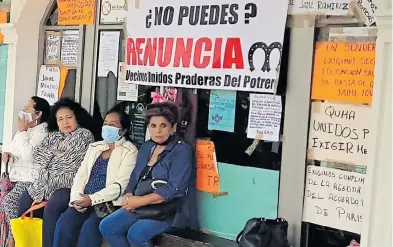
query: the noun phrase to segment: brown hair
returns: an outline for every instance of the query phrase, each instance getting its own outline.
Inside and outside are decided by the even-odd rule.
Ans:
[[[164,117],[172,126],[178,122],[178,110],[177,106],[173,103],[165,102],[161,103],[156,103],[147,105],[144,115],[145,122],[148,124],[150,121],[152,117]]]

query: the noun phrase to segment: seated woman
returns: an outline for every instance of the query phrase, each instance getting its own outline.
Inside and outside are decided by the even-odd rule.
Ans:
[[[48,136],[43,140],[41,144],[34,148],[33,156],[36,162],[40,165],[39,176],[34,182],[22,195],[19,204],[18,216],[21,215],[30,208],[33,202],[48,201],[44,210],[38,210],[35,214],[36,217],[43,217],[43,247],[52,247],[55,228],[57,221],[61,215],[68,207],[70,196],[70,190],[74,177],[82,162],[89,145],[95,140],[90,130],[84,128],[84,126],[91,126],[92,117],[77,103],[68,99],[63,99],[56,103],[52,108],[48,123]]]
[[[33,154],[33,150],[47,135],[46,127],[50,111],[50,105],[46,100],[38,97],[32,97],[22,111],[19,112],[18,117],[18,131],[15,135],[9,147],[2,155],[2,163],[9,163],[10,169],[9,177],[12,184],[12,188],[4,198],[2,202],[0,210],[5,213],[7,222],[6,229],[1,229],[2,235],[6,237],[9,247],[13,247],[14,243],[12,233],[10,227],[9,220],[18,217],[18,203],[22,193],[31,185],[38,176],[39,165],[34,161]]]
[[[74,246],[77,241],[77,247],[101,247],[102,243],[102,236],[99,230],[99,224],[107,212],[104,203],[111,202],[110,206],[121,207],[123,193],[129,181],[130,175],[135,166],[138,149],[128,140],[128,131],[130,127],[130,122],[127,114],[120,110],[115,109],[108,112],[105,118],[102,130],[102,135],[103,141],[97,142],[90,145],[83,162],[76,175],[71,191],[70,206],[57,222],[55,234],[54,247]]]
[[[126,190],[126,197],[123,202],[123,207],[107,217],[100,224],[100,230],[104,238],[111,246],[120,247],[132,246],[135,247],[148,247],[152,246],[151,239],[157,235],[170,229],[172,225],[178,226],[183,223],[178,220],[184,220],[187,215],[183,215],[185,211],[181,210],[184,206],[184,197],[186,196],[192,170],[193,152],[191,146],[183,141],[175,134],[178,116],[177,107],[170,103],[150,104],[145,114],[145,120],[148,125],[151,136],[151,140],[143,144],[140,149],[137,157],[136,166],[131,175],[130,181]],[[157,205],[160,207],[172,202],[178,202],[173,214],[168,214],[165,218],[159,219],[138,216],[138,209],[140,210],[145,206]],[[148,177],[167,183],[158,187],[151,193],[144,195],[137,196],[136,190],[141,183],[140,182]]]

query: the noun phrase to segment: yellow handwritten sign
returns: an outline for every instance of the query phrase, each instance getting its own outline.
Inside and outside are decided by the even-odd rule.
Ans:
[[[220,181],[215,154],[215,147],[213,141],[198,140],[196,149],[197,155],[197,186],[196,184],[197,189],[205,192],[214,193],[219,193],[220,189]]]
[[[375,56],[375,42],[358,42],[354,43],[340,42],[318,42],[316,45],[312,85],[312,99],[319,100],[324,100],[355,103],[372,103],[372,99],[374,78]]]
[[[93,25],[95,20],[95,12],[96,0],[57,0],[58,10],[58,25]]]

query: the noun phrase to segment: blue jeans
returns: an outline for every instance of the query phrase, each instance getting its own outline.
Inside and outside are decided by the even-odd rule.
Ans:
[[[54,237],[54,247],[68,247],[75,246],[76,242],[78,247],[101,247],[102,243],[102,236],[99,230],[99,225],[102,219],[97,216],[95,212],[93,207],[88,208],[85,213],[81,213],[70,207],[66,211],[59,219],[57,222]]]
[[[70,198],[70,188],[64,188],[56,191],[49,199],[44,209],[41,209],[34,212],[34,216],[38,218],[43,218],[43,247],[53,247],[53,240],[56,224],[62,213],[66,211]],[[22,195],[19,201],[19,205],[18,214],[20,216],[27,210],[31,207],[33,200],[30,196],[26,190]]]
[[[123,209],[120,209],[101,221],[99,228],[104,238],[111,246],[116,247],[152,247],[151,239],[160,234],[169,230],[172,226],[168,222],[145,219],[137,219],[134,214]]]

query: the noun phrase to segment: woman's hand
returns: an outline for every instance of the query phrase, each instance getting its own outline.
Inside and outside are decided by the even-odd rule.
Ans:
[[[42,203],[42,200],[34,200],[32,204],[32,205],[36,205]]]
[[[75,210],[79,212],[80,213],[85,213],[87,210],[87,208],[84,208],[74,204],[74,206]]]
[[[28,121],[26,116],[23,116],[23,119],[18,118],[18,129],[20,132],[27,131],[28,127]]]
[[[84,194],[81,194],[79,195],[83,198],[80,200],[78,200],[74,202],[74,205],[82,208],[86,208],[92,205],[92,201],[89,196]]]
[[[2,153],[2,162],[4,163],[8,163],[10,160],[12,156],[11,153],[7,152],[3,152],[5,153]]]
[[[145,205],[145,204],[142,197],[138,196],[129,196],[131,197],[126,197],[122,204],[122,208],[128,211],[132,211],[136,209]]]

